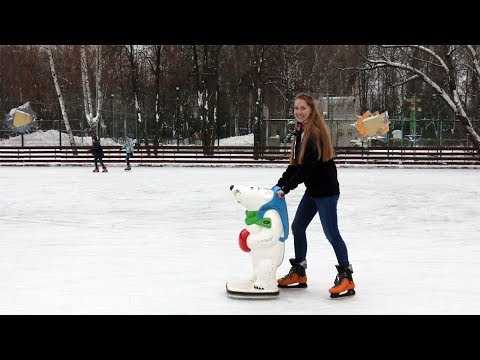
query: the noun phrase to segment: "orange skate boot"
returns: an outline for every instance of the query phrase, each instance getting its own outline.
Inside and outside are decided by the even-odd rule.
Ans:
[[[290,258],[289,260],[292,266],[288,274],[281,278],[277,280],[279,288],[307,288],[307,278],[305,270],[306,268],[299,263],[298,264],[294,258]]]
[[[352,275],[353,271],[352,265],[351,264],[346,267],[341,267],[343,266],[336,265],[337,271],[338,273],[334,281],[334,286],[328,290],[331,298],[336,298],[348,296],[351,296],[355,294],[355,289],[354,291],[355,286]]]

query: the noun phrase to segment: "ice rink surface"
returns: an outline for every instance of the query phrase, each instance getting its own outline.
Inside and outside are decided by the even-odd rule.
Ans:
[[[338,168],[341,193],[338,207],[340,231],[348,247],[350,260],[353,265],[357,294],[349,299],[330,300],[328,292],[336,273],[334,252],[323,233],[317,216],[308,229],[308,289],[282,289],[278,298],[270,300],[241,300],[228,298],[225,289],[225,282],[234,277],[248,276],[251,272],[250,255],[238,249],[237,236],[244,226],[244,211],[228,192],[231,184],[255,185],[271,188],[282,174],[283,168],[225,168],[133,167],[131,172],[125,172],[122,167],[109,167],[110,173],[92,173],[91,167],[0,167],[0,314],[320,314],[480,314],[480,236],[480,178],[478,170],[440,169],[404,169]],[[286,197],[291,222],[304,189],[302,184]],[[293,238],[291,234],[286,241],[285,260],[276,273],[282,277],[289,269],[288,258],[293,256]]]

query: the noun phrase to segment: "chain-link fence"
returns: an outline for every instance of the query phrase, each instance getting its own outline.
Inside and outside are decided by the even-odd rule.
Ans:
[[[422,119],[416,120],[414,124],[408,119],[390,119],[389,132],[384,136],[380,136],[361,142],[358,137],[358,131],[354,128],[355,119],[331,119],[326,121],[330,129],[334,147],[353,147],[357,146],[368,147],[382,147],[389,146],[412,147],[467,147],[471,146],[463,127],[458,120],[430,119]],[[288,146],[291,142],[291,133],[296,120],[293,119],[268,119],[264,121],[265,125],[266,146]],[[480,120],[474,120],[472,122],[475,130],[480,133]]]

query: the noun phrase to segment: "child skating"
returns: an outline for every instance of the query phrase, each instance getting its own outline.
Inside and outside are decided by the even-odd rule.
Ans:
[[[131,170],[131,166],[129,160],[132,156],[133,158],[134,148],[136,143],[136,139],[134,137],[132,133],[131,135],[127,135],[125,139],[125,143],[123,144],[122,149],[125,149],[126,155],[125,159],[126,165],[124,170]]]

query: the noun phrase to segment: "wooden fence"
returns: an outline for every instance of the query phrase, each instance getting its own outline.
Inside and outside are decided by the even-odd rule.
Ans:
[[[152,166],[168,164],[205,165],[215,165],[242,164],[250,166],[265,164],[287,164],[290,152],[290,148],[282,147],[223,146],[204,147],[200,146],[160,146],[156,148],[152,146],[137,149],[130,163],[142,166]],[[336,152],[336,164],[404,165],[431,165],[454,166],[480,166],[480,155],[478,151],[472,148],[435,148],[391,147],[379,148],[337,147]],[[48,146],[22,147],[9,147],[1,146],[0,151],[0,165],[81,165],[92,164],[93,158],[89,150],[90,146],[82,146],[75,149],[71,147]],[[103,159],[106,164],[116,163],[120,164],[124,163],[125,153],[119,146],[103,146],[105,155]]]

